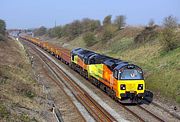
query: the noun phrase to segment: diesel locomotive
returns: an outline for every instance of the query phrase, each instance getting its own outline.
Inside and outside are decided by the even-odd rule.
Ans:
[[[82,75],[86,78],[90,80],[93,84],[100,88],[113,98],[120,101],[130,100],[133,102],[137,102],[137,101],[142,99],[144,94],[145,88],[145,84],[143,76],[143,72],[141,68],[134,64],[131,64],[127,62],[107,56],[96,53],[92,51],[87,50],[80,48],[78,48],[71,51],[71,67]]]

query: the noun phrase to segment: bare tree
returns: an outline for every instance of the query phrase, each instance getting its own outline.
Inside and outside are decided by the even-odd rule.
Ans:
[[[148,24],[149,27],[151,27],[155,25],[155,23],[153,19],[150,19],[149,23]]]
[[[111,21],[112,15],[109,15],[105,17],[103,21],[103,26],[105,26],[111,24]]]
[[[178,27],[178,25],[177,18],[172,16],[171,14],[170,16],[169,16],[165,18],[164,17],[163,25],[165,28],[169,28],[173,29]]]
[[[115,20],[114,21],[115,25],[117,25],[119,30],[123,28],[121,27],[124,27],[126,24],[126,17],[123,15],[119,15],[121,16],[116,16]]]

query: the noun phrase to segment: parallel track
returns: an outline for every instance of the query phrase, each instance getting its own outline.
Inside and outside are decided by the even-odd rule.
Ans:
[[[180,120],[180,115],[177,114],[169,111],[169,110],[154,102],[152,101],[151,103],[149,100],[145,99],[146,101],[146,102],[150,103],[159,108],[166,112],[177,119]]]
[[[146,109],[143,107],[139,105],[136,106],[150,115],[155,118],[159,121],[164,122],[164,120],[159,117]]]

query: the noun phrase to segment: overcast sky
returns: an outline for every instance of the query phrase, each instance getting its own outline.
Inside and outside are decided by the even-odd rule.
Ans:
[[[171,15],[175,16],[180,20],[180,0],[0,0],[0,19],[5,20],[7,24],[7,28],[33,28],[42,26],[51,27],[55,26],[55,20],[57,25],[63,25],[77,19],[87,18],[103,20],[104,17],[110,14],[112,15],[113,19],[119,15],[125,15],[127,18],[127,23],[130,25],[144,25],[148,23],[150,19],[154,19],[155,22],[159,24],[161,23],[164,17]]]

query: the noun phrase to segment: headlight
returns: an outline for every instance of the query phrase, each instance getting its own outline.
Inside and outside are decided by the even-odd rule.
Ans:
[[[121,90],[126,90],[126,85],[125,84],[121,84],[120,87]]]
[[[143,84],[138,84],[138,90],[143,90]]]

